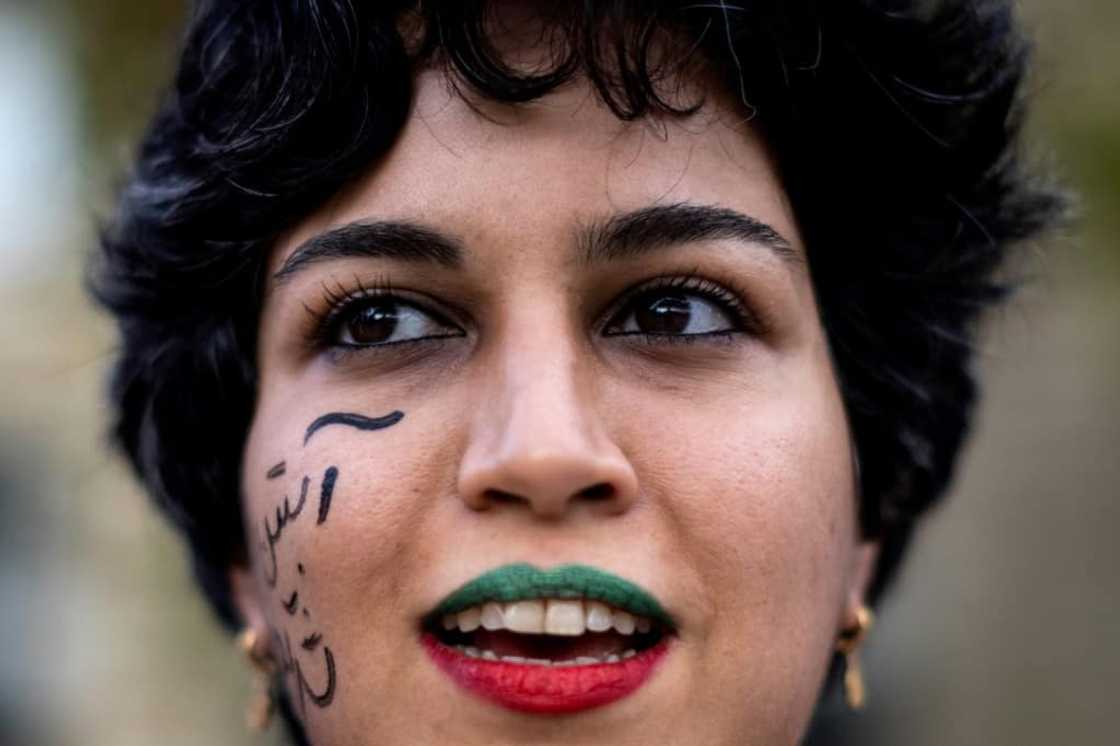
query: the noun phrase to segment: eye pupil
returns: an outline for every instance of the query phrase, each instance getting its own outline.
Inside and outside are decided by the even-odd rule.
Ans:
[[[687,297],[679,295],[659,295],[642,304],[635,312],[635,320],[639,329],[644,333],[651,334],[680,334],[688,327],[691,316],[691,305]]]
[[[396,303],[390,302],[381,302],[368,306],[357,313],[347,322],[347,330],[354,344],[376,344],[388,340],[392,335],[399,321],[399,311]]]

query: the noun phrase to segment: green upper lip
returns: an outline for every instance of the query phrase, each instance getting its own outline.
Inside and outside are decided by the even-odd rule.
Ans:
[[[525,563],[518,563],[496,568],[468,582],[444,598],[433,611],[434,617],[455,613],[472,606],[480,605],[488,601],[507,602],[540,598],[580,598],[598,600],[620,609],[655,620],[669,628],[675,628],[673,620],[653,596],[633,583],[601,570],[578,564],[562,565],[545,571]]]

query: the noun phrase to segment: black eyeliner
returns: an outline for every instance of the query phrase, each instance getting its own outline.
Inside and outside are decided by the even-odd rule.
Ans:
[[[696,272],[674,275],[664,275],[647,280],[627,290],[613,306],[607,321],[600,330],[607,337],[640,337],[655,343],[690,343],[717,338],[730,339],[736,334],[760,335],[765,333],[766,327],[743,300],[738,292],[728,288],[723,284],[707,278]],[[737,328],[730,330],[690,334],[662,334],[643,332],[609,332],[611,328],[620,324],[633,310],[633,304],[644,297],[664,291],[685,292],[698,296],[714,303],[727,315]]]
[[[355,289],[347,291],[337,280],[334,287],[325,284],[321,285],[322,303],[327,309],[320,312],[305,305],[305,309],[312,318],[312,327],[308,335],[308,343],[314,352],[331,351],[339,358],[353,352],[384,350],[390,348],[432,343],[440,340],[467,336],[457,323],[452,321],[447,313],[434,307],[434,298],[426,301],[396,290],[387,278],[376,278],[372,285],[366,285],[356,276],[353,281]],[[415,309],[428,316],[438,324],[448,328],[447,333],[373,344],[352,344],[340,343],[337,339],[340,328],[352,315],[363,310],[367,306],[379,302],[390,302]]]

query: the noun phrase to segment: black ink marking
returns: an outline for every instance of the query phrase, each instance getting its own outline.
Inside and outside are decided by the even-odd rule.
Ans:
[[[298,662],[296,664],[298,676],[302,687],[315,705],[321,708],[329,706],[333,699],[336,683],[336,674],[333,654],[328,646],[323,646],[327,680],[324,690],[321,694],[314,691],[304,676]]]
[[[308,609],[305,606],[302,611],[304,617],[308,619],[310,618],[310,614]]]
[[[297,563],[297,570],[300,575],[304,575],[305,571],[305,569],[302,563]]]
[[[280,670],[283,676],[293,672],[297,678],[297,687],[299,694],[298,704],[301,716],[305,714],[305,693],[302,684],[302,675],[298,662],[293,656],[289,633],[285,630],[278,646],[279,654]],[[279,632],[274,632],[279,638]]]
[[[325,471],[322,485],[318,512],[317,525],[324,523],[327,517],[329,511],[334,489],[338,474],[338,467],[332,466]]]
[[[266,478],[271,480],[282,476],[286,470],[286,462],[282,461],[270,468],[266,474]]]
[[[305,650],[313,652],[318,646],[322,638],[321,633],[316,633],[304,638],[300,646]]]
[[[275,588],[278,574],[275,546],[281,537],[285,526],[300,514],[305,504],[310,478],[304,477],[301,487],[299,500],[294,509],[290,506],[288,497],[285,497],[283,503],[275,509],[275,528],[270,527],[268,517],[264,518],[264,527],[270,562],[271,572],[265,574],[265,579],[270,588]]]
[[[323,650],[327,681],[322,692],[316,692],[312,687],[305,676],[300,662],[293,654],[289,636],[286,630],[283,636],[283,645],[279,646],[281,672],[285,675],[289,673],[295,673],[299,695],[299,707],[301,715],[305,713],[305,699],[310,698],[313,704],[321,708],[329,706],[332,702],[336,687],[336,672],[333,654],[328,646],[323,646]]]
[[[293,591],[289,599],[283,602],[282,604],[286,612],[290,615],[294,615],[298,608],[298,591]]]
[[[306,429],[304,446],[316,432],[324,427],[335,424],[341,424],[368,431],[383,429],[396,424],[404,417],[404,412],[395,411],[387,415],[375,418],[371,418],[355,413],[334,412],[323,415],[314,420]]]

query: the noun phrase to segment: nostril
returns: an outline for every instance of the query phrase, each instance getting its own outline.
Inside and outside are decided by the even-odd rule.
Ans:
[[[601,482],[585,488],[577,492],[573,497],[578,500],[584,500],[594,502],[606,501],[614,497],[616,493],[614,486],[606,482]],[[483,494],[484,499],[489,503],[494,505],[505,504],[511,504],[521,502],[529,502],[524,498],[514,493],[492,488],[486,490]]]
[[[615,493],[615,489],[610,483],[602,482],[585,488],[576,495],[580,498],[592,501],[603,501],[612,498]]]
[[[508,504],[523,500],[515,494],[496,489],[487,489],[484,494],[485,499],[490,502],[497,504]]]

